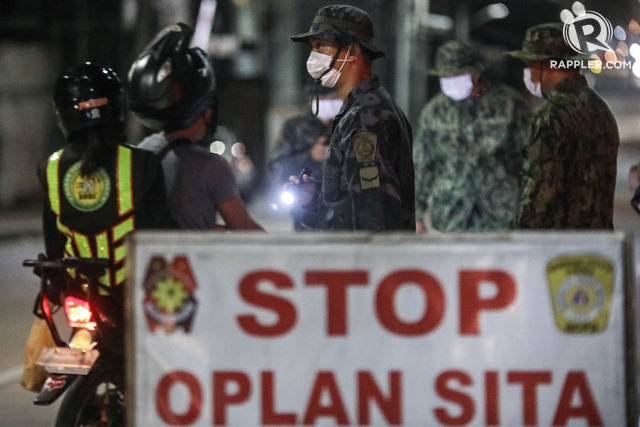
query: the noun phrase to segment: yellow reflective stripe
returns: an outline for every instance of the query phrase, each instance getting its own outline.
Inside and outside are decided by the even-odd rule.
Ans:
[[[109,258],[109,251],[108,234],[106,231],[96,235],[97,255],[98,258]]]
[[[135,229],[135,222],[133,217],[130,217],[113,227],[113,243],[117,242],[123,239],[124,237]],[[114,248],[114,261],[116,264],[122,262],[126,256],[126,245],[122,244]],[[115,281],[116,285],[122,284],[126,278],[126,269],[123,267],[117,269],[115,275]]]
[[[108,232],[104,231],[105,232],[100,233],[95,236],[97,249],[97,258],[109,258],[109,249]],[[102,277],[101,276],[100,282],[107,286],[111,286],[111,274],[108,269]],[[108,293],[102,289],[100,289],[100,294],[104,295],[108,295]]]
[[[60,205],[59,182],[58,171],[60,158],[63,150],[59,150],[51,155],[48,160],[46,173],[47,179],[49,198],[52,211],[57,215],[60,215]]]
[[[125,258],[126,254],[126,247],[123,243],[123,245],[117,247],[114,251],[114,260],[116,263],[121,261]]]
[[[70,229],[60,222],[60,217],[57,217],[56,220],[58,230],[67,236],[71,236],[72,233]]]
[[[109,287],[111,287],[111,273],[108,269],[104,275],[100,277],[99,282],[103,285]],[[109,295],[108,291],[101,287],[100,289],[99,287],[99,294],[104,296]]]
[[[76,232],[74,232],[73,236],[77,248],[81,257],[92,257],[92,251],[87,236]]]
[[[118,224],[113,227],[113,241],[116,242],[122,239],[127,233],[134,231],[135,226],[133,217],[130,217]]]
[[[125,281],[126,277],[126,269],[124,266],[116,271],[116,285],[120,285]]]
[[[131,162],[132,150],[123,146],[118,146],[117,174],[118,204],[118,211],[120,216],[123,216],[133,209],[133,195],[131,175]]]
[[[135,228],[134,217],[130,217],[113,227],[113,239],[114,243],[119,241],[125,237],[127,233],[133,232]],[[125,258],[126,254],[126,247],[123,243],[119,246],[115,247],[114,252],[114,259],[115,263],[119,263]]]
[[[72,233],[70,229],[61,223],[59,215],[56,219],[57,228],[60,232],[66,236],[66,241],[64,249],[65,256],[69,256],[71,257],[75,256],[75,250],[73,244],[72,237]]]
[[[105,231],[96,235],[95,234],[96,250],[97,254],[96,255],[97,258],[109,258],[109,254],[108,233]],[[111,275],[109,270],[107,270],[104,275],[100,277],[99,282],[106,286],[111,286],[110,277]],[[108,293],[101,288],[99,290],[100,295],[108,295]],[[78,233],[74,236],[77,237]]]

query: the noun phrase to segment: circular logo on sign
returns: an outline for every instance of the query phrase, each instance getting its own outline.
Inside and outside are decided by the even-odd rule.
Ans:
[[[102,207],[105,203],[110,193],[110,181],[108,175],[105,170],[101,167],[87,176],[82,176],[80,173],[81,162],[76,162],[65,174],[63,185],[66,198],[73,207],[83,212],[89,212],[94,211]]]
[[[558,306],[564,316],[570,321],[578,323],[584,323],[589,322],[597,318],[601,313],[605,304],[605,293],[602,285],[595,277],[588,275],[575,275],[569,277],[561,283],[557,293],[557,300]]]

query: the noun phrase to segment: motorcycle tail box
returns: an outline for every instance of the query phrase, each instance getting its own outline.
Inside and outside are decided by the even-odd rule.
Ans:
[[[87,374],[99,356],[99,351],[95,349],[88,350],[73,348],[55,347],[53,348],[46,348],[42,350],[36,364],[43,366],[46,371],[51,373],[58,374],[85,375]]]

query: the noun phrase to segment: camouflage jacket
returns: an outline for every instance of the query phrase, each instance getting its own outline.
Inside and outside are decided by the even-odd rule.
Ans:
[[[421,221],[430,207],[432,227],[442,232],[463,231],[497,231],[507,229],[517,213],[524,147],[527,141],[530,122],[530,110],[524,97],[505,85],[496,82],[488,85],[480,94],[460,101],[454,101],[442,93],[437,94],[423,109],[415,139],[414,156],[416,175],[416,218]]]
[[[321,194],[315,201],[308,205],[305,223],[309,228],[335,230],[415,230],[414,203],[414,169],[412,157],[412,133],[410,125],[404,114],[381,85],[376,77],[360,82],[348,95],[341,110],[334,120],[328,152],[325,158]]]
[[[532,124],[530,144],[527,148],[522,195],[516,226],[520,228],[551,229],[584,228],[613,229],[613,210],[616,179],[616,167],[619,138],[616,121],[607,104],[588,86],[584,76],[578,75],[561,81],[547,97],[547,102],[536,113]]]

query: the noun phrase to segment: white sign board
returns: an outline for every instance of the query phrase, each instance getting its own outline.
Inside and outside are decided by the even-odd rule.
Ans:
[[[631,368],[626,357],[625,317],[625,289],[626,245],[624,235],[617,233],[518,234],[446,237],[395,235],[308,234],[279,236],[239,234],[135,233],[129,242],[129,302],[130,423],[137,426],[324,426],[347,425],[370,426],[625,426],[633,410],[627,380]]]

